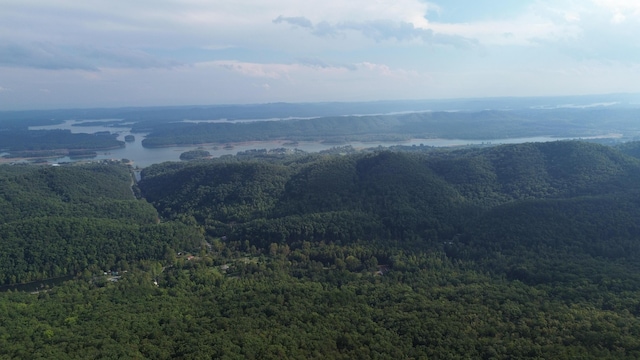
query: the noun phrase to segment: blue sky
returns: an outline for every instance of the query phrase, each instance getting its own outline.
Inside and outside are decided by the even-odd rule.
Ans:
[[[640,2],[633,0],[560,0],[546,1],[440,0],[429,1],[413,0],[269,0],[0,0],[0,110],[57,108],[285,102],[348,101],[474,97],[572,95],[640,91]]]

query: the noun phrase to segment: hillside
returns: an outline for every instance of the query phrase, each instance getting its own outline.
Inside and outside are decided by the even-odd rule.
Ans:
[[[212,236],[232,236],[236,231],[249,238],[271,237],[269,226],[292,228],[286,231],[293,235],[284,237],[285,241],[301,240],[300,229],[312,227],[313,236],[326,236],[314,229],[329,226],[317,217],[333,218],[332,213],[342,216],[363,216],[368,218],[365,224],[358,220],[358,225],[380,230],[374,233],[359,233],[346,239],[344,235],[354,228],[340,232],[342,240],[394,240],[423,239],[435,236],[447,239],[463,230],[470,219],[468,214],[486,211],[500,205],[524,200],[565,199],[588,196],[617,196],[639,190],[640,162],[609,147],[588,143],[567,141],[510,145],[473,150],[427,153],[406,153],[382,152],[341,156],[312,156],[286,167],[281,164],[250,162],[241,163],[209,162],[174,165],[158,165],[144,170],[141,187],[146,198],[158,208],[163,216],[171,218],[181,215],[190,215],[206,226]],[[261,235],[246,233],[250,231],[267,231]],[[263,221],[259,227],[250,222]]]
[[[156,225],[157,211],[146,202],[135,198],[132,191],[132,176],[127,166],[116,164],[98,164],[94,165],[58,167],[0,166],[0,284],[14,284],[55,277],[77,274],[88,269],[109,269],[119,267],[125,262],[143,259],[163,259],[165,246],[169,244],[176,245],[183,243],[184,239],[158,239],[176,231],[188,232],[181,223]],[[197,242],[193,246],[199,246]]]
[[[466,150],[380,151],[251,159],[247,156],[155,165],[144,169],[139,189],[144,199],[135,199],[127,167],[115,164],[56,168],[0,167],[2,270],[5,284],[61,274],[76,274],[76,279],[35,294],[19,292],[0,293],[0,325],[0,358],[138,358],[142,359],[239,358],[351,359],[355,358],[602,359],[637,359],[640,355],[640,224],[640,161],[615,148],[581,141],[494,146]],[[129,272],[110,281],[101,273],[103,269]]]
[[[213,143],[222,144],[232,142],[285,140],[296,141],[325,141],[340,142],[363,141],[395,141],[411,139],[451,139],[490,140],[542,136],[573,137],[606,136],[618,131],[628,138],[634,137],[638,133],[637,120],[638,109],[560,109],[445,111],[428,111],[390,114],[313,117],[304,119],[273,119],[262,121],[238,122],[195,122],[142,121],[134,124],[131,131],[149,133],[142,142],[145,147],[156,147]]]

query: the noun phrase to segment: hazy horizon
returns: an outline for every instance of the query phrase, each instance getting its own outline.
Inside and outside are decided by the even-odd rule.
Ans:
[[[565,108],[570,109],[613,108],[623,107],[628,108],[640,108],[640,93],[612,93],[606,94],[571,95],[553,96],[526,96],[483,97],[428,99],[402,99],[392,100],[386,99],[363,101],[324,101],[244,103],[224,103],[164,105],[96,106],[74,107],[51,107],[20,109],[0,109],[0,114],[24,113],[73,112],[89,112],[93,115],[106,111],[108,113],[123,111],[141,112],[159,109],[175,110],[200,109],[204,110],[253,108],[262,109],[267,112],[261,119],[268,119],[272,111],[288,111],[299,112],[303,115],[290,115],[298,118],[307,116],[318,117],[336,115],[378,115],[398,113],[407,113],[431,111],[437,112],[444,111],[518,110],[529,109],[552,109]],[[284,115],[278,115],[274,118],[288,117]],[[317,114],[311,115],[316,110]]]

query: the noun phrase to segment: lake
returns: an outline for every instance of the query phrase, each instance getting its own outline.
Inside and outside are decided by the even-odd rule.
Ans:
[[[124,127],[92,126],[72,126],[81,122],[113,120],[114,119],[101,119],[99,120],[67,120],[58,125],[36,126],[29,127],[30,130],[47,130],[58,129],[69,130],[73,133],[94,133],[102,131],[107,131],[118,134],[118,139],[124,141],[125,135],[134,135],[135,141],[131,142],[125,142],[125,147],[106,151],[99,151],[96,157],[90,158],[94,160],[115,159],[128,159],[133,161],[134,166],[143,167],[167,161],[180,161],[179,157],[181,153],[191,150],[202,149],[209,151],[213,157],[219,157],[225,155],[234,155],[240,152],[255,149],[265,149],[270,150],[285,147],[287,140],[267,141],[261,141],[233,144],[232,150],[219,145],[207,145],[179,146],[160,148],[146,148],[142,146],[142,141],[147,134],[131,133],[130,128]],[[389,142],[350,142],[342,145],[350,145],[357,149],[376,147],[380,146],[387,147],[397,145],[411,146],[416,145],[440,147],[487,144],[510,144],[530,142],[545,142],[568,139],[546,136],[486,140],[436,139],[412,139],[407,141]],[[325,144],[315,141],[299,141],[295,147],[287,147],[291,149],[295,148],[308,152],[317,152],[333,148],[336,144]],[[79,161],[66,157],[52,158],[48,161],[54,163]]]

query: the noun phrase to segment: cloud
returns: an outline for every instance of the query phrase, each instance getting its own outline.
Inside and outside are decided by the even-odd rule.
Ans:
[[[50,43],[10,44],[0,44],[0,66],[11,67],[21,67],[54,70],[74,70],[97,71],[103,67],[128,68],[151,68],[177,66],[179,63],[156,58],[142,51],[119,48],[101,48],[86,46],[66,46],[54,45]]]
[[[253,84],[254,87],[262,89],[266,91],[270,91],[271,87],[270,84],[266,83],[262,83],[264,84]]]
[[[288,17],[278,16],[277,18],[273,20],[273,23],[279,24],[280,23],[285,22],[290,24],[293,25],[305,28],[313,28],[313,26],[312,22],[308,19],[304,17]]]
[[[399,41],[408,41],[417,38],[428,39],[433,37],[433,31],[429,29],[417,29],[412,24],[405,22],[397,22],[386,20],[375,20],[358,23],[347,23],[338,25],[339,28],[353,30],[361,32],[363,35],[376,41],[380,41],[392,39]]]
[[[277,79],[284,77],[292,70],[292,66],[283,64],[267,64],[253,63],[234,61],[215,61],[210,63],[200,64],[201,65],[213,65],[245,76],[262,78]]]
[[[328,22],[324,21],[314,25],[309,19],[302,17],[290,18],[279,16],[272,22],[277,24],[286,22],[292,25],[310,30],[312,34],[321,37],[334,37],[338,35],[343,35],[348,31],[354,31],[359,33],[366,37],[378,42],[390,40],[395,40],[399,42],[406,42],[414,40],[419,40],[427,44],[448,45],[460,48],[468,48],[477,46],[478,42],[474,39],[456,35],[435,33],[432,29],[416,27],[413,23],[403,21],[383,20],[376,20],[357,22],[344,22],[332,24]]]
[[[348,65],[338,65],[326,63],[317,59],[303,59],[301,62],[289,64],[277,63],[268,64],[234,61],[216,61],[198,64],[198,66],[215,66],[248,77],[272,79],[291,79],[297,74],[308,73],[327,74],[338,74],[347,72],[357,70],[358,66],[354,64]]]
[[[322,37],[329,36],[336,36],[339,32],[339,28],[325,21],[320,22],[315,26],[308,18],[302,17],[285,17],[281,15],[272,21],[274,24],[287,23],[295,27],[299,27],[309,29],[313,35]]]
[[[394,77],[400,79],[416,78],[422,75],[418,73],[419,72],[395,68],[388,65],[372,62],[363,62],[351,64],[330,64],[318,59],[304,59],[297,63],[287,64],[266,64],[232,61],[217,61],[199,64],[198,66],[212,66],[221,68],[245,77],[262,78],[274,80],[293,80],[303,76],[317,76],[336,79],[343,78],[349,74],[363,76],[371,76]]]
[[[630,19],[636,20],[640,20],[640,5],[637,1],[631,0],[593,0],[593,3],[599,8],[609,12],[611,24],[620,24]]]
[[[487,46],[538,46],[541,41],[567,41],[575,39],[580,36],[582,30],[575,20],[565,20],[565,15],[556,19],[531,12],[522,15],[514,19],[495,21],[485,21],[462,23],[432,23],[431,26],[435,34],[454,37],[450,40],[471,38],[476,39],[477,43]],[[577,15],[567,16],[571,19],[575,19]]]
[[[50,44],[34,43],[35,44],[24,45],[10,44],[0,45],[0,65],[11,67],[23,67],[55,70],[68,69],[95,71],[98,69],[76,56],[71,55],[59,48]]]
[[[333,25],[326,21],[323,21],[312,27],[311,33],[316,36],[323,37],[335,37],[342,34],[339,28]]]
[[[163,59],[155,57],[141,50],[122,48],[107,48],[81,47],[76,49],[77,55],[101,67],[132,68],[166,68],[183,65],[176,61]]]
[[[538,2],[529,9],[529,13],[524,17],[518,30],[520,34],[528,30],[530,35],[526,40],[526,44],[536,47],[548,53],[554,52],[577,62],[577,64],[592,61],[596,61],[609,66],[636,64],[640,62],[640,41],[636,35],[640,30],[640,5],[637,1],[615,0],[594,0],[577,4],[571,1],[547,2]]]
[[[339,63],[329,62],[316,58],[302,58],[298,60],[298,64],[304,65],[310,67],[314,67],[326,69],[331,68],[341,68],[353,71],[357,69],[357,66],[353,64],[343,64]]]
[[[5,92],[11,91],[10,89],[2,87],[1,85],[0,88],[0,93]]]
[[[416,79],[425,76],[415,71],[411,71],[403,69],[395,69],[385,64],[381,64],[368,62],[364,62],[356,64],[357,70],[369,72],[380,76],[387,77],[393,77],[399,79]]]

